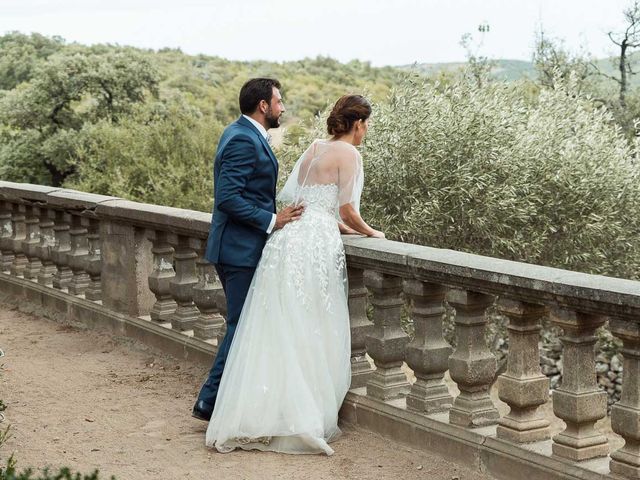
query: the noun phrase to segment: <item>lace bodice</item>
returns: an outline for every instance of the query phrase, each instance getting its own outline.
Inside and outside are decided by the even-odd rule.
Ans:
[[[335,184],[317,184],[313,185],[307,185],[300,187],[298,192],[299,202],[305,206],[307,210],[314,210],[326,212],[332,215],[337,214],[338,202],[338,186]]]

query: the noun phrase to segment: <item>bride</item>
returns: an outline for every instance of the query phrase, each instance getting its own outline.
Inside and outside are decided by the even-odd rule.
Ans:
[[[216,403],[206,434],[206,445],[228,453],[236,448],[266,450],[288,453],[334,453],[329,443],[341,433],[337,425],[339,409],[350,386],[350,327],[347,301],[345,256],[340,234],[360,234],[383,238],[384,234],[368,226],[359,215],[359,202],[363,184],[362,158],[355,147],[361,143],[367,131],[371,107],[365,98],[359,95],[345,95],[337,101],[327,121],[329,140],[315,140],[297,162],[278,199],[286,203],[303,204],[305,208],[300,220],[288,224],[270,236],[265,246],[242,311],[222,377]]]

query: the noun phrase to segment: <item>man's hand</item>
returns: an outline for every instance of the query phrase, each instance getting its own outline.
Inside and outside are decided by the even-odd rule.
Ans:
[[[293,206],[295,205],[291,205],[284,208],[284,209],[277,213],[276,218],[274,229],[275,230],[283,228],[289,222],[298,220],[301,216],[304,210],[304,205]]]

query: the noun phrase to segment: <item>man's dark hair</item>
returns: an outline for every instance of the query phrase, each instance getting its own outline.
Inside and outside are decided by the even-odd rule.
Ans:
[[[241,88],[239,96],[239,102],[241,113],[248,115],[255,112],[261,100],[264,100],[270,104],[273,93],[273,86],[280,90],[281,86],[279,80],[268,78],[254,78],[247,81]]]

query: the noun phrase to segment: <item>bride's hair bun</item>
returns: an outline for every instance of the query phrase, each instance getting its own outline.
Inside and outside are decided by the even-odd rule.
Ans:
[[[368,119],[371,113],[371,107],[368,101],[362,95],[344,95],[335,104],[327,120],[327,130],[330,135],[339,136],[348,133],[352,128],[355,122],[359,120],[364,120]]]

